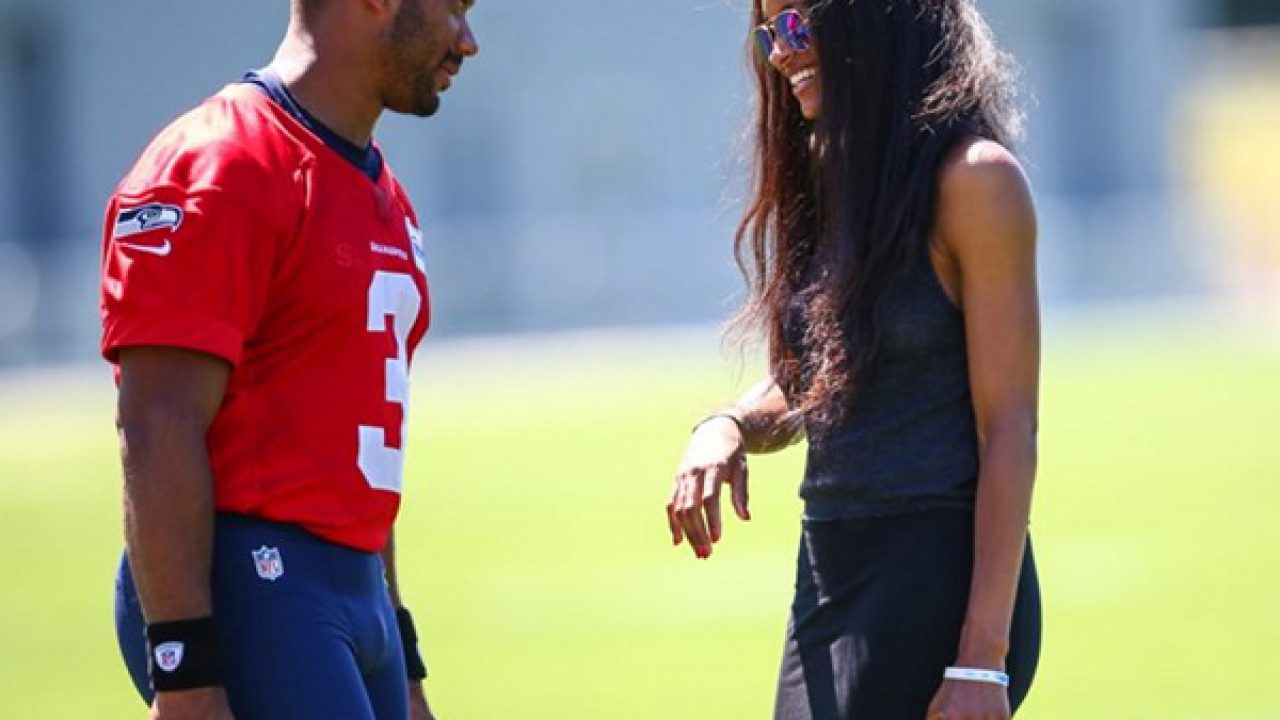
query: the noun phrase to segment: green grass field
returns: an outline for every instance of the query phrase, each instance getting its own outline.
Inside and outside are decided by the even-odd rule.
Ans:
[[[751,380],[718,354],[710,333],[696,342],[623,334],[608,342],[541,340],[535,348],[500,343],[448,347],[428,342],[419,357],[407,491],[400,536],[403,585],[416,614],[432,674],[428,692],[444,720],[522,718],[743,720],[768,717],[790,586],[800,506],[794,494],[803,457],[798,451],[753,462],[753,523],[732,523],[714,558],[704,563],[670,547],[662,511],[667,485],[692,419]],[[1020,717],[1043,720],[1122,718],[1253,720],[1280,718],[1275,672],[1280,668],[1280,522],[1280,344],[1275,337],[1183,324],[1073,331],[1049,343],[1045,357],[1039,486],[1033,522],[1045,598],[1045,641],[1038,683]],[[119,485],[108,372],[93,368],[0,377],[0,546],[5,554],[0,599],[0,718],[142,718],[117,657],[111,619],[112,576],[119,549]]]

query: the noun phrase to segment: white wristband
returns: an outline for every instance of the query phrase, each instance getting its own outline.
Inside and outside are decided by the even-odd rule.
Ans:
[[[955,680],[986,683],[999,685],[1003,687],[1009,687],[1009,677],[1007,673],[1001,671],[960,667],[947,667],[944,673],[944,678],[948,680]]]

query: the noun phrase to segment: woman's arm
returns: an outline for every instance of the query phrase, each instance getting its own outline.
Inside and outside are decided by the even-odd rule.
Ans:
[[[1007,150],[992,142],[980,141],[970,144],[949,163],[942,176],[938,218],[938,239],[955,281],[951,287],[964,313],[971,388],[978,437],[979,469],[976,504],[973,571],[969,601],[956,662],[958,666],[1003,670],[1009,646],[1009,633],[1026,536],[1037,457],[1037,426],[1040,340],[1035,258],[1036,222],[1029,186],[1016,160]],[[946,681],[930,713],[940,712],[949,720],[972,717],[1008,717],[1007,695],[997,686],[961,681]]]
[[[771,453],[795,443],[803,434],[799,416],[788,407],[784,395],[772,377],[766,377],[750,389],[730,408],[710,415],[696,426],[676,475],[666,508],[669,527],[674,544],[679,545],[686,537],[694,554],[701,558],[709,557],[713,544],[720,539],[722,531],[719,494],[722,485],[730,484],[731,500],[736,513],[742,520],[749,520],[747,453]]]
[[[712,414],[698,429],[705,424],[729,422],[727,415],[734,418],[740,431],[744,451],[749,454],[767,454],[789,447],[803,437],[804,433],[801,414],[789,408],[783,392],[770,374],[747,390],[732,407]]]

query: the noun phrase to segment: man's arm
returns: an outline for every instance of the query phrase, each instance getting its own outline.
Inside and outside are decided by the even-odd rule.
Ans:
[[[381,553],[389,595],[393,606],[398,609],[403,607],[398,585],[398,580],[395,557],[396,557],[394,528],[389,535],[385,546]]]
[[[404,606],[400,595],[396,565],[395,536],[393,529],[381,554],[383,560],[385,575],[388,591],[392,605],[397,610],[398,620],[400,613],[404,611]],[[408,681],[409,691],[410,720],[434,720],[423,686],[422,680],[410,677]],[[401,628],[402,634],[406,628]]]
[[[209,617],[212,613],[210,574],[214,513],[213,486],[205,435],[221,403],[230,371],[227,362],[206,354],[164,347],[129,347],[119,353],[120,377],[117,420],[124,473],[124,523],[129,562],[146,622],[152,624]],[[222,688],[202,688],[184,691],[157,693],[154,714],[161,718],[176,710],[184,717],[230,718]]]

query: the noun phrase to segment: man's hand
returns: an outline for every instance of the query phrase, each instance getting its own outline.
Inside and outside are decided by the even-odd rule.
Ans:
[[[409,681],[409,714],[410,720],[436,720],[429,706],[422,683],[419,681]]]
[[[234,716],[230,710],[224,689],[220,687],[209,687],[182,691],[157,693],[149,715],[149,720],[234,720]]]

